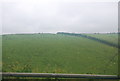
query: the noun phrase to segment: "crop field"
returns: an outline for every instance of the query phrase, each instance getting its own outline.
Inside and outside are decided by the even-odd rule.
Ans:
[[[109,33],[107,34],[85,34],[89,36],[90,36],[101,39],[107,41],[111,43],[118,44],[118,34],[116,33],[110,33],[112,34]]]
[[[0,73],[2,70],[2,36],[0,34]]]
[[[88,39],[80,37],[71,36],[54,34],[16,34],[14,35],[3,35],[2,38],[2,51],[3,63],[3,72],[24,72],[47,73],[66,73],[85,74],[109,74],[107,75],[113,74],[117,74],[118,71],[116,70],[118,69],[117,64],[118,58],[117,54],[118,54],[117,48],[107,45]],[[106,35],[102,37],[107,39],[107,35]],[[113,39],[114,38],[110,39],[113,40]]]

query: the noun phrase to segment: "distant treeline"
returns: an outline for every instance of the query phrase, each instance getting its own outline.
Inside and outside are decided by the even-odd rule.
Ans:
[[[66,35],[75,36],[87,38],[93,40],[103,43],[107,45],[112,46],[118,48],[120,48],[120,46],[117,44],[112,43],[105,40],[104,40],[97,38],[89,36],[83,34],[73,33],[60,32],[57,32],[57,34],[61,34]]]

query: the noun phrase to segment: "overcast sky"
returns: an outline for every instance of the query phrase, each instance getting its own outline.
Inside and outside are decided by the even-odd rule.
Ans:
[[[88,2],[77,2],[73,0],[71,1],[54,0],[34,2],[27,0],[29,1],[23,2],[2,2],[2,8],[0,12],[1,17],[0,24],[2,23],[2,32],[5,33],[28,33],[49,32],[55,33],[59,31],[64,32],[73,32],[86,33],[105,32],[117,32],[118,30],[118,3],[116,2],[94,2],[96,1]],[[1,14],[2,12],[2,16]]]

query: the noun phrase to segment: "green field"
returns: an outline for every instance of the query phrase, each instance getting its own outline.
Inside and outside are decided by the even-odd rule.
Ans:
[[[2,72],[2,36],[0,34],[0,72]]]
[[[116,33],[110,33],[112,34],[109,33],[107,34],[86,34],[86,35],[100,39],[107,41],[114,44],[118,44],[118,34]]]
[[[118,49],[114,47],[103,44],[96,41],[91,40],[86,38],[72,36],[53,34],[27,34],[21,35],[17,34],[15,35],[3,35],[2,38],[2,44],[3,63],[3,72],[26,72],[45,73],[68,73],[87,74],[117,74],[117,63],[118,59],[117,56],[114,56],[118,53],[117,51]]]

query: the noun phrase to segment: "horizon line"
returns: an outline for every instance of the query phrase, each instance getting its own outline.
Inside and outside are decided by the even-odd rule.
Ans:
[[[118,32],[67,32],[60,31],[56,32],[37,32],[25,33],[4,33],[0,34],[1,35],[6,35],[19,34],[57,34],[58,32],[67,33],[77,33],[81,34],[79,33],[90,34],[106,34],[110,33],[108,34],[113,33],[120,33]]]

